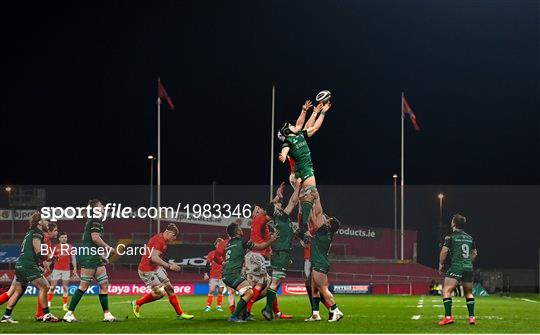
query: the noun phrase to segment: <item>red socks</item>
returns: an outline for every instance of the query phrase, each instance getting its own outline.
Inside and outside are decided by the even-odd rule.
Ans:
[[[153,301],[156,300],[152,294],[151,293],[147,293],[141,298],[135,301],[138,306],[142,306],[142,305]]]
[[[260,290],[257,288],[255,287],[251,290],[253,290],[253,295],[247,304],[247,311],[250,312],[251,312],[252,305],[257,301],[260,294]]]
[[[280,312],[278,304],[278,302],[277,295],[273,302],[273,312],[276,314]]]
[[[169,297],[169,301],[174,308],[177,314],[177,315],[181,315],[183,312],[179,305],[179,303],[176,295],[173,295]]]
[[[51,302],[53,300],[54,294],[55,293],[49,292],[48,295],[48,301]]]
[[[63,299],[63,304],[68,304],[68,296],[64,296],[62,297]]]
[[[8,294],[8,292],[5,292],[0,295],[0,305],[1,305],[8,301],[10,297]]]
[[[229,308],[231,314],[233,314],[235,310],[235,305],[230,305]]]
[[[207,306],[210,307],[212,306],[213,298],[213,294],[211,295],[209,294],[207,298]]]
[[[217,300],[217,305],[220,306],[222,305],[223,297],[223,295],[221,294],[219,294]]]
[[[41,317],[45,315],[44,314],[42,310],[42,308],[39,302],[39,301],[38,299],[36,314],[35,316],[37,317]]]

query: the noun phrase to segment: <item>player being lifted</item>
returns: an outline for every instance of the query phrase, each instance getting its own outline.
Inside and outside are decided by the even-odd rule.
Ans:
[[[88,204],[93,214],[86,220],[82,241],[83,250],[91,250],[95,251],[81,254],[79,259],[81,268],[80,275],[80,283],[78,288],[73,295],[66,313],[62,319],[67,322],[78,322],[74,314],[75,309],[91,284],[95,280],[99,286],[99,301],[103,311],[104,317],[103,321],[108,322],[113,322],[117,319],[109,312],[108,294],[109,282],[105,264],[108,264],[108,259],[102,253],[96,252],[100,250],[108,250],[113,254],[116,252],[103,240],[104,232],[104,227],[100,216],[103,211],[103,206],[99,199],[91,199]]]
[[[151,255],[142,255],[138,271],[141,279],[152,291],[139,299],[131,302],[133,312],[136,317],[140,319],[140,309],[142,305],[158,300],[167,295],[170,303],[176,312],[177,316],[177,320],[188,319],[195,317],[183,311],[179,305],[178,299],[174,291],[174,289],[167,275],[166,269],[174,271],[180,271],[181,269],[179,265],[165,262],[162,258],[167,250],[167,244],[175,240],[179,231],[175,224],[169,224],[163,233],[159,233],[155,235],[148,241],[147,246],[152,251]]]
[[[283,193],[283,184],[281,184],[276,193],[276,197],[267,212],[272,215],[273,221],[273,225],[278,234],[278,238],[273,246],[273,251],[271,256],[272,280],[267,292],[266,299],[267,297],[266,306],[262,311],[263,317],[267,320],[273,320],[273,309],[275,304],[277,291],[279,286],[284,278],[286,277],[286,273],[291,262],[292,243],[294,235],[294,228],[290,216],[295,207],[298,203],[298,195],[300,187],[300,178],[294,185],[294,191],[289,200],[287,205],[284,209],[282,205]]]
[[[222,307],[223,293],[225,286],[222,279],[223,261],[219,255],[216,255],[219,244],[223,242],[223,238],[217,238],[214,244],[216,249],[209,252],[206,259],[206,271],[204,275],[204,280],[209,280],[209,292],[207,298],[207,304],[203,312],[210,312],[214,296],[215,291],[217,287],[218,292],[217,303],[216,311],[223,311]]]
[[[303,105],[301,113],[294,126],[286,122],[278,132],[278,138],[283,142],[283,146],[278,159],[283,163],[287,160],[287,156],[291,156],[294,161],[294,170],[296,178],[301,178],[302,182],[302,187],[300,193],[300,197],[302,212],[301,222],[299,222],[300,233],[304,234],[307,228],[307,224],[313,207],[315,202],[319,199],[310,149],[307,143],[307,139],[315,134],[321,127],[327,113],[331,106],[329,99],[330,95],[330,91],[322,91],[317,96],[318,105],[314,107],[311,115],[306,123],[305,118],[307,112],[312,106],[312,102],[309,100]]]
[[[62,289],[63,306],[64,312],[68,310],[67,303],[68,305],[68,286],[71,277],[76,278],[77,276],[77,265],[75,253],[71,253],[72,245],[67,243],[68,237],[66,232],[59,233],[59,242],[55,247],[54,253],[55,261],[53,270],[51,276],[51,286],[48,295],[48,303],[50,308],[54,297],[54,293],[58,281],[61,281]],[[73,269],[71,272],[71,265],[73,265]]]
[[[266,248],[272,244],[277,238],[276,234],[271,234],[269,239],[263,243],[255,243],[251,241],[242,241],[243,232],[239,224],[235,222],[231,224],[227,227],[227,233],[230,238],[225,250],[225,260],[223,270],[223,280],[226,285],[239,292],[240,298],[233,314],[228,319],[232,322],[247,322],[241,318],[245,311],[247,304],[250,300],[253,294],[252,287],[242,274],[242,269],[244,261],[244,257],[247,250],[261,250]]]
[[[11,314],[17,303],[24,293],[29,283],[31,283],[39,289],[39,303],[43,311],[42,322],[57,322],[59,319],[50,313],[47,303],[47,293],[49,289],[49,283],[43,274],[43,270],[38,266],[43,258],[48,258],[48,253],[42,253],[41,247],[44,242],[44,232],[48,230],[48,220],[42,219],[40,213],[34,213],[31,217],[30,222],[30,226],[23,240],[21,248],[21,253],[15,265],[15,277],[8,292],[4,293],[0,298],[0,304],[7,302],[7,307],[0,321],[2,323],[19,323],[11,318]]]
[[[443,302],[445,311],[445,315],[438,325],[445,325],[453,323],[454,321],[451,311],[452,305],[452,301],[451,294],[460,282],[462,283],[469,316],[469,324],[473,325],[476,324],[474,310],[475,300],[473,294],[473,263],[478,255],[476,246],[472,237],[463,230],[466,221],[465,217],[459,214],[455,214],[452,219],[451,223],[452,233],[445,237],[444,243],[440,253],[439,272],[442,276],[445,265],[445,261],[450,253],[450,265],[446,271],[443,289]]]

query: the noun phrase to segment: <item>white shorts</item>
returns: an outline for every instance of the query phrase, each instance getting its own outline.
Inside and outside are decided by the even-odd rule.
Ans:
[[[222,279],[210,278],[209,283],[209,285],[217,286],[219,287],[223,287],[227,286],[223,283]]]
[[[159,267],[154,271],[144,272],[140,270],[138,272],[140,277],[145,284],[151,288],[170,284],[170,281],[167,275],[167,273],[163,267]]]
[[[265,259],[261,254],[254,252],[249,251],[245,256],[244,269],[245,277],[251,285],[262,284],[267,284],[269,276],[266,270]]]
[[[50,274],[50,279],[54,281],[60,281],[58,280],[65,281],[69,281],[71,276],[71,272],[68,270],[60,270],[54,269],[52,272],[51,276]]]

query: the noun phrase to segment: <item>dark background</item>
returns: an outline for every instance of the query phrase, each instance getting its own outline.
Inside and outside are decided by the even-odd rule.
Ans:
[[[0,12],[3,45],[1,56],[0,98],[2,149],[0,176],[3,184],[145,184],[148,180],[149,163],[145,156],[156,151],[156,78],[160,75],[178,110],[170,112],[165,105],[162,114],[162,167],[164,184],[225,185],[260,185],[269,182],[271,87],[276,84],[276,124],[295,120],[305,99],[314,97],[320,89],[331,89],[334,102],[323,127],[310,143],[319,185],[389,185],[400,166],[400,95],[403,90],[423,129],[417,133],[406,120],[406,176],[408,185],[540,185],[540,32],[539,25],[540,5],[539,1],[423,1],[160,1],[146,2],[127,1],[4,3]],[[487,254],[505,266],[537,264],[538,237],[538,218],[532,205],[519,222],[520,237],[507,255]],[[497,238],[515,219],[503,211],[489,225],[477,226],[474,233]],[[438,219],[437,199],[426,199],[426,215],[421,221],[411,220],[409,228],[428,231]],[[449,210],[458,211],[478,199],[463,201],[454,198]],[[276,163],[276,181],[285,179],[289,168]],[[426,255],[434,252],[424,241]]]

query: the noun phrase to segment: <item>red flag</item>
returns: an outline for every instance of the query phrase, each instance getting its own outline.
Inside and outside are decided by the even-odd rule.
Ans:
[[[171,99],[168,95],[164,87],[159,78],[158,79],[158,97],[166,100],[171,110],[175,110],[175,107]]]
[[[416,117],[409,105],[404,96],[403,97],[402,101],[403,107],[403,111],[408,114],[413,125],[416,130],[419,131],[420,129],[419,125],[417,123]]]

